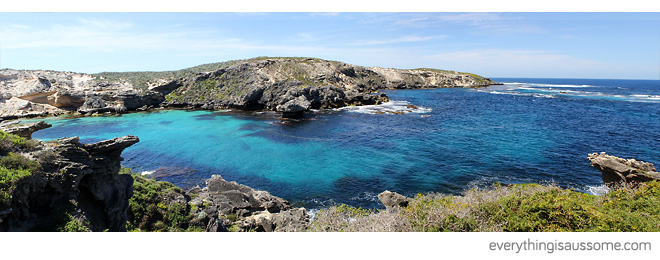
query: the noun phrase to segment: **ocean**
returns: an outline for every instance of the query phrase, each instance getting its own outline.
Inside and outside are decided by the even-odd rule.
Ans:
[[[171,182],[183,188],[204,186],[204,180],[215,174],[289,200],[292,204],[313,209],[343,203],[364,208],[382,208],[376,196],[385,189],[409,196],[429,192],[458,194],[473,186],[487,186],[497,182],[504,184],[553,182],[563,187],[590,193],[599,193],[604,189],[600,172],[589,165],[587,154],[598,152],[660,164],[660,80],[559,79],[493,78],[505,84],[476,89],[453,88],[449,89],[384,90],[392,101],[382,105],[313,111],[300,121],[282,120],[273,112],[207,111],[163,110],[108,116],[70,118],[56,117],[44,119],[54,127],[33,133],[34,138],[46,140],[75,136],[88,143],[126,135],[137,135],[141,141],[125,150],[122,165],[142,174],[153,174],[157,179]]]

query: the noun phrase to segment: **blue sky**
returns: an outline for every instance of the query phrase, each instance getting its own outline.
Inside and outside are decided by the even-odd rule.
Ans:
[[[368,13],[350,13],[0,13],[0,67],[18,69],[45,69],[94,73],[104,71],[143,71],[176,70],[201,64],[262,56],[306,56],[341,61],[357,65],[402,68],[426,67],[470,72],[489,77],[613,78],[634,79],[660,79],[660,13]]]

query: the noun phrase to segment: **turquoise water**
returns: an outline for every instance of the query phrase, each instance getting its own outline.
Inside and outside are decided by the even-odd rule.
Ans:
[[[51,139],[69,136],[79,136],[82,142],[93,142],[129,134],[138,136],[141,141],[125,151],[123,165],[138,172],[153,173],[159,179],[169,181],[184,188],[200,185],[213,174],[220,174],[226,179],[267,191],[300,205],[315,207],[338,203],[367,207],[379,207],[376,195],[386,189],[408,195],[430,191],[457,193],[472,185],[485,185],[495,182],[510,183],[554,181],[563,186],[585,191],[601,185],[600,172],[590,167],[586,158],[588,153],[605,151],[613,155],[658,163],[660,156],[660,90],[658,81],[575,80],[539,79],[495,79],[508,84],[481,89],[387,90],[388,96],[395,101],[382,106],[355,107],[328,111],[316,111],[300,121],[281,121],[275,113],[187,111],[181,110],[158,111],[111,116],[78,118],[48,118],[54,127],[34,133],[34,138]],[[391,110],[406,114],[390,114]]]

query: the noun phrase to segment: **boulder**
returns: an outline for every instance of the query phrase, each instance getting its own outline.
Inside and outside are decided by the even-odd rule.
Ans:
[[[404,196],[395,192],[388,191],[386,190],[378,195],[378,198],[381,202],[386,208],[388,210],[399,207],[407,207],[410,202],[412,202],[412,199]]]
[[[203,189],[196,187],[188,191],[187,195],[193,199],[189,203],[203,209],[193,213],[192,221],[194,225],[206,227],[204,231],[227,231],[227,226],[231,224],[230,218],[236,218],[236,226],[243,231],[298,231],[308,226],[309,216],[304,208],[292,208],[286,200],[276,197],[265,191],[259,191],[247,186],[225,180],[219,175],[214,175],[206,181],[207,186]]]
[[[657,172],[653,164],[633,159],[625,159],[612,156],[603,152],[599,154],[595,153],[589,154],[588,158],[592,166],[602,172],[602,179],[604,183],[611,187],[612,187],[619,183],[630,183],[645,182],[655,180],[660,180],[660,173]]]

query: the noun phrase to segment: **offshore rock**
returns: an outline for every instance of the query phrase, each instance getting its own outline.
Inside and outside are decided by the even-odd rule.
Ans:
[[[388,191],[384,191],[378,195],[378,198],[381,202],[386,208],[388,210],[399,207],[407,207],[410,202],[412,202],[412,199],[404,196],[395,192]]]
[[[619,183],[631,183],[646,182],[654,180],[660,180],[660,173],[657,172],[653,164],[633,159],[625,159],[612,156],[603,152],[599,154],[595,153],[589,154],[588,158],[591,165],[602,172],[602,178],[604,183],[611,187],[615,186]]]
[[[38,122],[19,125],[10,125],[0,126],[0,129],[10,134],[14,134],[27,139],[32,139],[31,134],[39,130],[50,128],[52,125],[43,121]]]
[[[126,136],[92,144],[81,144],[77,137],[60,139],[42,144],[41,149],[30,153],[29,157],[33,158],[41,164],[42,170],[28,177],[22,179],[18,182],[8,205],[9,213],[3,216],[0,222],[0,231],[55,231],[53,225],[60,223],[68,214],[75,215],[89,223],[90,231],[126,231],[128,202],[133,193],[132,187],[134,179],[129,175],[118,175],[121,159],[120,155],[123,150],[139,141],[137,137],[131,136]]]

